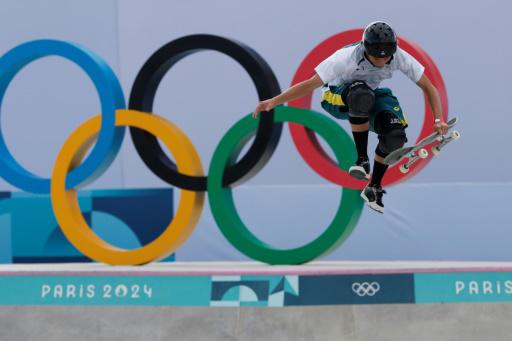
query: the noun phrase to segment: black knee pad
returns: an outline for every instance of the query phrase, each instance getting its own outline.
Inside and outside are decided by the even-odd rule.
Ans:
[[[369,122],[369,118],[367,117],[359,117],[349,116],[349,122],[352,124],[358,125],[367,123]]]
[[[407,140],[406,138],[405,129],[401,128],[402,129],[396,129],[392,130],[386,134],[378,136],[379,140],[378,149],[384,154],[388,154],[404,146]]]
[[[375,120],[374,124],[375,130],[379,135],[379,142],[378,149],[380,150],[381,154],[386,155],[404,146],[407,141],[405,129],[399,118],[392,113],[387,111],[385,111],[378,114]]]
[[[369,117],[369,112],[373,109],[375,102],[375,93],[365,82],[361,81],[355,81],[348,86],[348,92],[346,97],[349,110],[349,116],[354,117]]]

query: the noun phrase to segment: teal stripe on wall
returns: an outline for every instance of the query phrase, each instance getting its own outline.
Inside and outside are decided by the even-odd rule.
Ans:
[[[443,273],[421,274],[415,274],[415,289],[416,303],[440,303],[471,302],[507,302],[512,301],[512,272],[474,272],[472,273]]]
[[[210,305],[211,285],[211,277],[207,276],[181,277],[175,276],[169,277],[157,276],[20,276],[6,276],[0,278],[0,305],[77,305],[82,306],[86,305],[109,306],[116,305],[169,306],[206,306]]]

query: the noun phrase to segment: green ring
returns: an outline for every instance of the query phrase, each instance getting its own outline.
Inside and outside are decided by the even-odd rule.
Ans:
[[[272,264],[301,264],[315,259],[333,250],[345,240],[353,230],[362,212],[363,203],[358,190],[343,188],[340,203],[334,218],[326,230],[318,237],[308,244],[292,249],[277,249],[260,240],[245,226],[236,210],[231,189],[228,187],[222,188],[223,173],[227,166],[233,163],[245,144],[255,133],[259,122],[248,115],[231,127],[219,143],[213,155],[210,166],[207,188],[209,202],[213,216],[222,233],[230,243],[242,253],[253,259]],[[275,122],[291,122],[303,125],[319,134],[332,148],[341,168],[345,170],[349,168],[352,161],[356,158],[354,145],[350,136],[337,124],[332,120],[316,112],[306,109],[280,106],[275,109]]]

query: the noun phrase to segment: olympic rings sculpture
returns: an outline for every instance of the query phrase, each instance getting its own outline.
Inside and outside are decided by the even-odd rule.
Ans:
[[[164,258],[177,250],[193,232],[202,211],[206,192],[215,221],[226,239],[241,252],[254,259],[271,264],[301,264],[312,260],[334,249],[346,239],[355,227],[362,211],[363,203],[358,194],[364,183],[347,178],[346,171],[355,157],[355,150],[351,137],[335,122],[325,115],[310,110],[311,97],[294,101],[288,106],[280,106],[255,120],[248,114],[229,129],[216,148],[206,177],[197,152],[188,137],[176,126],[166,119],[152,113],[153,100],[160,82],[170,68],[184,57],[202,50],[214,50],[230,56],[248,72],[256,87],[260,101],[281,93],[278,82],[271,68],[258,53],[241,42],[217,36],[201,34],[183,37],[170,42],[159,49],[148,59],[139,72],[132,88],[127,109],[119,81],[110,67],[95,53],[77,44],[54,40],[38,40],[21,44],[0,57],[0,107],[9,84],[19,71],[31,62],[43,57],[53,55],[65,58],[80,66],[91,78],[100,97],[101,114],[90,118],[70,135],[60,150],[50,179],[40,177],[23,168],[10,153],[0,130],[0,176],[22,190],[35,193],[50,193],[55,216],[65,236],[82,253],[94,260],[114,265],[133,265],[144,264]],[[291,249],[277,249],[257,238],[242,221],[235,208],[231,188],[248,180],[262,169],[271,157],[278,143],[284,121],[289,123],[294,142],[305,161],[324,178],[341,185],[341,200],[334,218],[322,234],[306,245]],[[166,183],[182,189],[179,204],[174,217],[163,233],[153,241],[137,249],[127,250],[110,245],[95,234],[83,218],[77,199],[77,189],[97,179],[112,163],[121,146],[126,126],[130,127],[133,142],[139,155],[150,170]],[[315,66],[341,46],[360,40],[362,29],[342,32],[329,38],[313,49],[300,66],[293,80],[292,85],[311,76]],[[423,50],[401,37],[400,45],[426,66],[426,72],[440,92],[445,116],[447,112],[447,97],[442,78],[434,63]],[[330,159],[320,146],[314,133],[320,134],[333,150],[337,161]],[[394,169],[384,183],[392,184],[410,177],[414,172],[399,176]],[[418,140],[432,132],[432,121],[426,119]],[[158,143],[158,137],[174,156],[174,161],[168,158]],[[251,137],[255,137],[246,154],[238,158],[243,147]],[[427,159],[416,165],[416,171],[425,166]],[[84,161],[85,155],[92,145],[92,150]]]

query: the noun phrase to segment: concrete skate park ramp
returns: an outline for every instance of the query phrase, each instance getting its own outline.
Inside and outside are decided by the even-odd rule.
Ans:
[[[301,266],[269,266],[256,263],[162,263],[141,267],[113,267],[97,264],[0,265],[0,340],[28,340],[32,339],[73,340],[99,339],[148,340],[180,339],[195,340],[422,340],[442,339],[457,340],[508,339],[511,331],[509,320],[512,315],[512,306],[508,303],[512,298],[512,266],[506,263],[347,262],[315,262]]]

